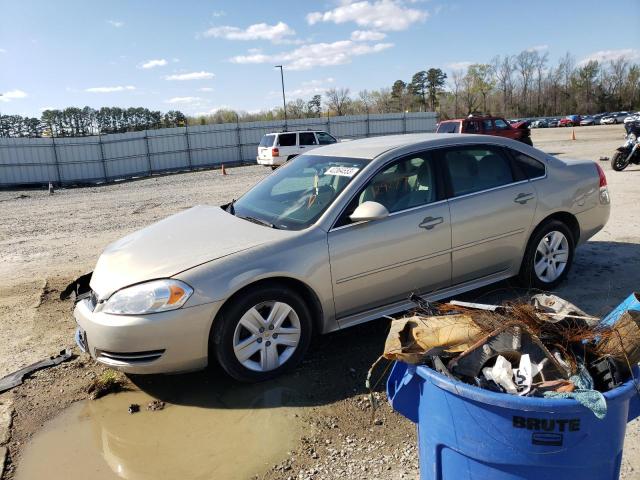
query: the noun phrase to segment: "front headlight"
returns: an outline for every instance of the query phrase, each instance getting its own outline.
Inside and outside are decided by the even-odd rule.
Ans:
[[[634,133],[629,133],[627,136],[627,140],[631,142],[635,142],[637,138],[636,134]]]
[[[192,288],[183,282],[171,279],[156,280],[128,287],[118,291],[109,298],[102,309],[104,313],[120,315],[134,315],[155,313],[168,311],[177,309],[183,306],[193,292]]]

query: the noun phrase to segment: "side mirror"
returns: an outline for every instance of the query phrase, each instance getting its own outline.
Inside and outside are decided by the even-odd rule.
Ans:
[[[354,222],[370,221],[383,219],[389,216],[389,212],[385,206],[377,202],[371,201],[366,201],[358,206],[349,218]]]

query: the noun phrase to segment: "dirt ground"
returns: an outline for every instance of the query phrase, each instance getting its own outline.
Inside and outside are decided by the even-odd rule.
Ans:
[[[60,189],[53,196],[42,190],[0,191],[3,218],[0,231],[0,377],[23,366],[53,354],[73,344],[72,302],[58,300],[59,293],[73,278],[92,269],[101,250],[111,241],[178,211],[199,204],[223,204],[271,172],[266,168],[256,166],[228,169],[225,177],[218,170],[179,174],[90,188]],[[292,392],[285,404],[296,409],[299,426],[297,448],[286,452],[257,474],[257,478],[378,478],[383,479],[418,478],[415,427],[386,406],[382,382],[377,388],[380,404],[374,413],[364,387],[366,372],[381,351],[386,333],[384,321],[317,339],[303,365],[282,380]],[[640,167],[631,167],[620,173],[611,171],[608,162],[600,162],[607,174],[612,200],[612,215],[606,227],[577,252],[572,272],[556,292],[595,316],[606,313],[640,285],[640,217],[636,212],[640,199]],[[39,430],[66,407],[86,397],[87,384],[104,369],[82,355],[72,361],[34,375],[21,386],[0,396],[0,405],[14,405],[5,479],[16,478],[22,451]],[[611,155],[622,139],[622,126],[576,127],[576,140],[572,142],[570,129],[533,130],[534,146],[560,157],[593,159]],[[215,384],[216,390],[237,388],[218,371],[171,377],[131,377],[132,387],[174,405],[194,404],[214,409],[202,400],[202,384]],[[632,422],[627,431],[622,478],[629,479],[640,477],[640,423]],[[499,301],[525,294],[505,283],[465,294],[466,300]],[[0,463],[3,453],[0,420]],[[79,470],[77,478],[86,478]]]

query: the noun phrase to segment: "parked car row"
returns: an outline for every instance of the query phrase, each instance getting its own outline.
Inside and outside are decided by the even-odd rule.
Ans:
[[[640,120],[640,111],[636,112],[620,111],[618,112],[607,112],[590,115],[568,115],[564,117],[553,117],[530,119],[516,119],[510,120],[511,124],[516,123],[528,122],[531,128],[543,128],[564,127],[587,126],[627,123],[633,121]]]

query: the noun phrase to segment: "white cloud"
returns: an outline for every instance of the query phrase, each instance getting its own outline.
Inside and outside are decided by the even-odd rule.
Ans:
[[[230,59],[233,63],[244,64],[259,64],[271,62],[283,63],[289,70],[304,70],[320,66],[329,66],[345,64],[351,62],[352,57],[380,52],[392,47],[391,43],[368,44],[354,42],[350,40],[344,40],[331,43],[320,43],[304,45],[289,52],[271,55],[259,53],[237,56]]]
[[[212,27],[203,33],[203,37],[223,38],[229,40],[239,40],[243,41],[254,40],[267,40],[273,42],[278,42],[282,41],[287,37],[295,35],[295,31],[289,27],[285,22],[279,22],[274,25],[269,25],[265,23],[260,23],[251,25],[244,30],[238,27],[228,26]]]
[[[120,28],[124,26],[125,25],[124,22],[120,21],[112,20],[107,20],[107,23],[114,27],[115,28]]]
[[[404,6],[400,0],[378,0],[372,2],[367,0],[350,3],[344,3],[334,9],[323,12],[311,12],[306,17],[308,24],[313,25],[319,22],[332,22],[338,24],[349,22],[353,22],[361,26],[386,31],[398,31],[407,29],[412,23],[425,21],[429,16],[428,12],[411,8]]]
[[[163,59],[153,59],[147,61],[140,65],[140,68],[145,69],[149,69],[157,67],[165,66],[168,64],[167,60]]]
[[[0,54],[8,53],[7,52],[7,50],[3,48],[0,48]]]
[[[17,89],[9,91],[3,92],[2,96],[0,96],[0,101],[5,103],[9,102],[13,100],[20,99],[28,97],[27,93],[21,90]]]
[[[132,91],[136,89],[134,86],[129,85],[127,86],[120,86],[98,87],[93,87],[87,88],[83,91],[90,93],[109,93],[127,91]]]
[[[165,103],[176,104],[191,104],[198,103],[202,101],[202,98],[194,96],[187,96],[183,97],[174,97],[165,101]]]
[[[545,44],[543,44],[539,45],[533,46],[527,49],[528,52],[543,51],[547,50],[549,49],[549,45]]]
[[[310,97],[317,94],[324,94],[329,87],[335,83],[335,79],[331,77],[323,79],[318,79],[302,82],[299,88],[286,92],[287,96],[293,98],[299,98]],[[273,96],[275,97],[281,94],[280,92],[273,92]]]
[[[197,89],[202,92],[212,92],[214,89],[211,87],[204,87]]]
[[[624,58],[630,61],[639,60],[640,58],[640,50],[628,48],[627,49],[609,50],[603,50],[595,52],[582,59],[577,65],[584,65],[591,61],[606,62],[618,60]]]
[[[376,31],[366,30],[356,30],[351,33],[351,40],[358,41],[376,41],[383,40],[387,36],[385,33]]]
[[[201,80],[210,79],[214,78],[216,76],[212,72],[201,71],[199,72],[193,72],[180,74],[176,74],[170,75],[165,77],[166,80],[173,81]]]
[[[461,62],[456,62],[450,63],[446,65],[447,68],[454,71],[457,70],[466,70],[470,65],[474,64],[474,62],[468,61],[459,61]]]
[[[221,10],[216,11],[212,12],[212,17],[217,18],[221,17],[226,15],[226,12]]]

